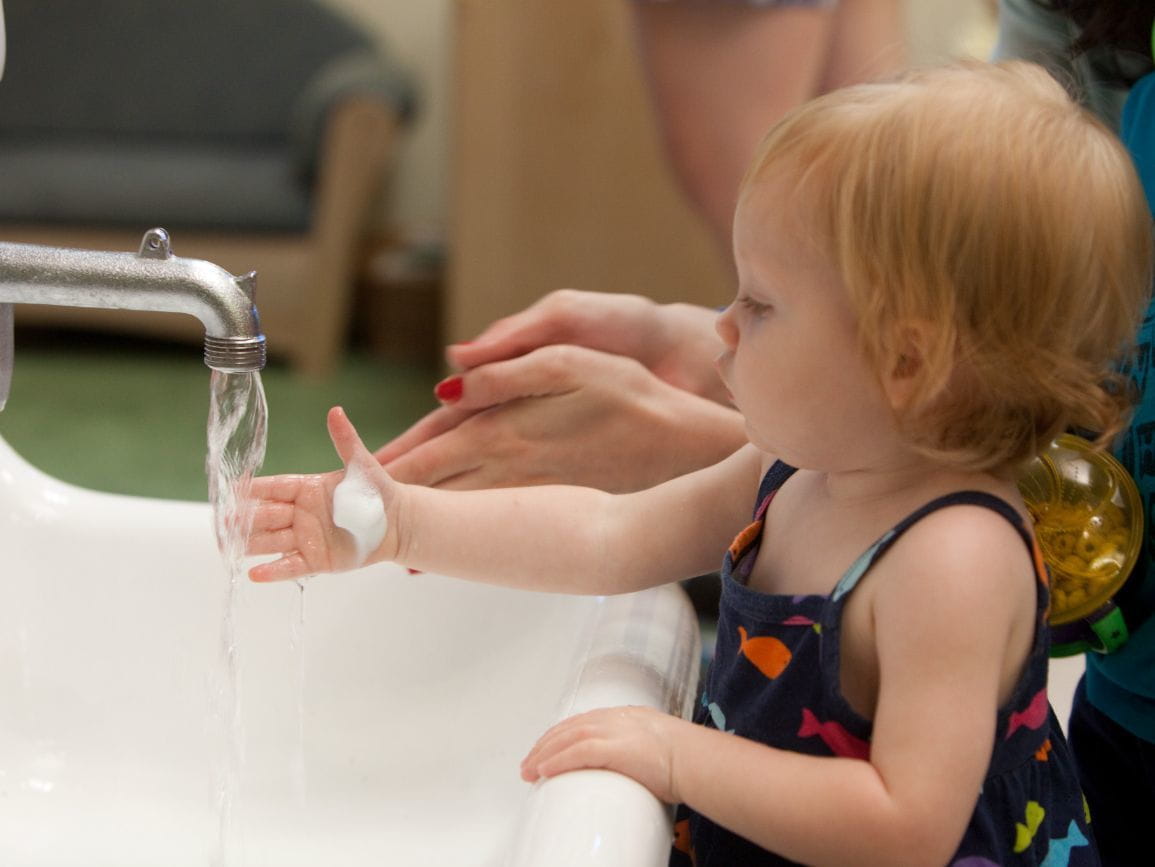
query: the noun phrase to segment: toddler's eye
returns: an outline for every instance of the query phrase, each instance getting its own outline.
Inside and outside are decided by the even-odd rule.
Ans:
[[[772,305],[758,301],[746,295],[741,295],[738,300],[742,307],[753,315],[757,316],[761,316],[767,313],[772,309]]]

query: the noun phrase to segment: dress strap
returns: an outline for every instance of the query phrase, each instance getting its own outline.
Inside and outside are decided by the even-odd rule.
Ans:
[[[756,521],[761,519],[770,501],[781,485],[795,473],[796,468],[778,460],[768,469],[761,482],[756,500],[753,517]]]
[[[1020,513],[1004,499],[986,492],[974,490],[964,490],[944,495],[931,501],[913,512],[892,529],[896,537],[928,515],[943,508],[958,505],[973,505],[987,508],[998,513],[1010,522],[1028,546],[1033,546],[1033,537],[1024,522]]]
[[[944,495],[927,503],[910,514],[889,530],[857,558],[841,578],[832,595],[832,599],[836,601],[848,594],[871,567],[908,530],[925,517],[944,508],[960,505],[972,505],[987,508],[1005,518],[1014,528],[1032,555],[1035,564],[1036,576],[1045,586],[1047,578],[1040,553],[1033,537],[1018,511],[1001,498],[986,492],[974,490],[964,490]]]

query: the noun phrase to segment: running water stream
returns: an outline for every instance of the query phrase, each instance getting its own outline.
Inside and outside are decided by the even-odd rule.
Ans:
[[[267,404],[259,372],[227,373],[212,371],[206,467],[215,535],[226,570],[227,583],[221,620],[220,659],[211,688],[212,694],[211,720],[215,745],[214,787],[219,829],[212,867],[238,867],[243,851],[236,814],[243,760],[243,730],[241,710],[241,672],[237,655],[236,622],[238,594],[244,575],[245,544],[254,519],[250,496],[251,482],[263,462],[267,437]]]

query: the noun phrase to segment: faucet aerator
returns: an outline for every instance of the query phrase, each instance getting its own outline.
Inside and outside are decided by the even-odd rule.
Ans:
[[[216,371],[226,373],[242,373],[261,371],[266,365],[266,347],[264,335],[247,338],[219,338],[206,335],[204,343],[204,358],[206,366]]]

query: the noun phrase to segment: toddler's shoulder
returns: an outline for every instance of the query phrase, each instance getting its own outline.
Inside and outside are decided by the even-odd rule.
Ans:
[[[980,611],[994,603],[1018,599],[1022,605],[1032,605],[1037,573],[1029,536],[1029,520],[1010,505],[1003,511],[973,502],[960,502],[931,511],[909,526],[878,565],[888,576],[888,580],[880,583],[907,600],[919,599],[923,605]]]

